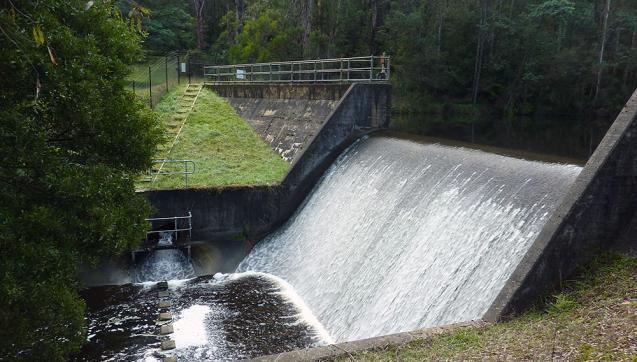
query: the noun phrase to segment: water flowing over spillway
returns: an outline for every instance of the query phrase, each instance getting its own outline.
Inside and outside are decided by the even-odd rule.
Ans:
[[[271,273],[289,282],[335,341],[345,341],[481,318],[582,168],[575,166],[529,161],[467,149],[381,137],[372,137],[360,141],[343,154],[329,170],[303,205],[285,226],[259,243],[237,270]]]
[[[468,149],[383,137],[370,137],[355,143],[331,166],[293,217],[280,229],[259,242],[238,267],[236,273],[197,277],[189,257],[173,245],[170,234],[162,234],[155,250],[139,258],[133,277],[137,284],[91,288],[83,292],[88,304],[89,342],[74,360],[135,361],[159,361],[168,355],[186,361],[237,360],[286,351],[481,318],[542,228],[582,168],[576,166],[530,161]],[[174,334],[158,336],[158,286],[155,281],[168,280]],[[168,338],[175,340],[176,349],[162,352],[159,343]]]
[[[136,268],[134,278],[136,282],[156,281],[191,278],[195,276],[194,269],[190,261],[182,251],[177,249],[166,249],[164,250],[156,250],[150,253]],[[161,246],[168,246],[172,245],[172,233],[164,233],[156,245]]]

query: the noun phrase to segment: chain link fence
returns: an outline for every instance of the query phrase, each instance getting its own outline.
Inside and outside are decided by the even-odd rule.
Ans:
[[[147,102],[150,108],[154,108],[166,93],[177,85],[203,82],[203,71],[204,63],[191,58],[186,54],[170,53],[162,56],[147,56],[147,62],[136,64],[132,67],[131,75],[129,76],[130,86],[134,93]]]

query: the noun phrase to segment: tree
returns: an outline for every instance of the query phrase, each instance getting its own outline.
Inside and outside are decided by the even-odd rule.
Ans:
[[[475,62],[473,78],[472,95],[472,102],[477,103],[479,89],[480,87],[480,77],[481,77],[485,40],[486,42],[486,23],[488,7],[488,0],[479,0],[480,6],[480,13],[478,31],[477,47],[475,57]]]
[[[303,29],[297,26],[290,26],[283,22],[283,18],[279,13],[274,10],[269,9],[262,12],[260,16],[245,22],[241,32],[237,37],[236,44],[229,49],[228,55],[231,62],[238,63],[261,62],[275,60],[283,60],[296,59],[300,58],[302,48],[299,43],[299,39]]]
[[[196,29],[197,49],[202,51],[203,47],[203,40],[204,36],[203,32],[204,24],[204,12],[205,0],[193,0],[193,3],[195,11],[196,24]]]
[[[600,49],[599,54],[599,59],[596,82],[594,98],[595,102],[598,99],[602,78],[603,69],[604,65],[604,55],[606,47],[607,36],[608,28],[608,19],[610,12],[611,0],[604,0],[604,5],[602,13],[602,32]]]
[[[104,258],[126,251],[144,237],[147,224],[144,220],[151,211],[147,201],[135,194],[133,181],[138,173],[148,168],[161,133],[158,121],[132,93],[125,88],[129,66],[141,56],[138,20],[129,23],[110,1],[57,0],[24,1],[2,0],[0,4],[0,140],[0,314],[0,360],[64,360],[85,342],[84,302],[77,295],[79,264],[95,265]]]

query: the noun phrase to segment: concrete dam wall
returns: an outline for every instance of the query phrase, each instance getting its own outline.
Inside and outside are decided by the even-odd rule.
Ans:
[[[637,208],[637,92],[636,90],[612,125],[559,206],[553,214],[502,290],[484,317],[487,321],[495,321],[506,315],[520,311],[536,301],[538,296],[559,286],[562,280],[569,277],[577,267],[588,261],[601,250],[608,249],[623,238],[632,238],[633,247],[637,244],[634,225]]]
[[[597,150],[582,170],[574,174],[556,164],[557,173],[543,170],[536,175],[547,178],[539,183],[545,186],[554,183],[543,197],[526,184],[518,190],[536,198],[528,200],[527,206],[516,206],[499,213],[479,212],[474,216],[486,218],[473,226],[468,233],[457,233],[455,228],[469,226],[472,217],[439,233],[427,233],[419,241],[427,243],[442,236],[449,239],[444,250],[429,248],[420,257],[418,265],[401,274],[406,262],[392,264],[391,273],[378,272],[378,265],[396,256],[391,250],[380,252],[381,245],[361,245],[357,254],[371,250],[383,256],[374,263],[373,273],[362,277],[392,278],[396,272],[409,279],[412,273],[432,273],[431,264],[444,257],[445,252],[463,247],[457,245],[460,240],[473,239],[475,233],[486,248],[477,245],[464,251],[453,252],[453,259],[462,259],[473,253],[487,252],[480,259],[488,264],[485,276],[471,282],[460,282],[463,263],[447,272],[453,271],[453,278],[441,277],[445,272],[434,273],[438,278],[419,277],[414,284],[394,292],[401,295],[398,304],[394,298],[373,317],[354,318],[346,323],[354,324],[341,329],[339,324],[354,314],[347,309],[354,304],[357,313],[375,308],[397,283],[406,283],[401,277],[384,286],[380,295],[357,298],[356,303],[341,303],[338,308],[321,308],[335,298],[349,298],[354,284],[347,278],[360,278],[370,268],[355,268],[358,273],[337,272],[335,278],[326,287],[332,293],[321,297],[319,288],[314,286],[304,289],[307,284],[315,284],[329,274],[331,264],[350,266],[352,262],[344,263],[334,262],[334,256],[314,264],[314,260],[332,248],[343,248],[352,243],[332,244],[321,252],[312,249],[313,242],[328,243],[335,236],[332,230],[324,239],[321,233],[311,235],[309,244],[301,247],[297,245],[316,228],[316,223],[328,223],[331,229],[337,229],[341,219],[347,219],[347,212],[340,211],[337,218],[309,220],[302,210],[294,218],[299,220],[290,223],[259,245],[240,265],[239,270],[261,270],[283,276],[298,290],[329,332],[336,331],[335,340],[348,341],[333,345],[304,349],[256,358],[260,361],[282,361],[328,359],[371,348],[383,348],[390,344],[401,344],[441,332],[440,325],[457,322],[441,329],[451,330],[482,325],[469,319],[481,319],[491,322],[523,310],[571,276],[576,268],[589,261],[600,251],[614,247],[616,243],[628,240],[635,246],[637,209],[637,90],[619,115]],[[499,191],[491,190],[484,197],[490,199],[461,206],[465,197],[458,198],[458,193],[471,195],[471,189],[464,187],[487,173],[509,167],[499,160],[480,172],[469,173],[460,187],[454,187],[455,178],[441,181],[437,186],[448,190],[431,195],[424,207],[443,197],[457,198],[440,204],[433,216],[412,218],[417,223],[411,232],[446,222],[447,208],[459,208],[452,220],[472,213],[486,204],[505,206],[491,199],[498,197]],[[442,290],[441,297],[469,292],[465,297],[445,300],[441,316],[450,312],[464,314],[459,318],[444,318],[433,323],[436,327],[423,329],[405,328],[399,333],[381,336],[377,333],[369,334],[369,328],[387,329],[384,334],[393,333],[392,324],[397,323],[397,317],[384,318],[406,304],[416,308],[407,314],[406,323],[416,323],[420,313],[438,302],[405,302],[405,298],[427,298],[438,286]],[[381,231],[381,237],[389,233],[393,243],[410,235],[391,228],[403,218],[404,209],[402,205],[388,220],[380,222],[391,232]],[[456,302],[470,304],[479,299],[492,300],[480,313],[465,314],[470,308],[455,306]],[[536,231],[502,234],[495,238],[489,234],[504,226],[522,229],[533,221]],[[312,196],[303,209],[329,210],[323,198]],[[517,216],[539,206],[537,222],[525,215],[521,224],[513,220],[506,222],[504,218]],[[359,183],[336,179],[331,176],[322,183],[336,183],[347,186],[334,188],[335,193],[349,187],[361,187]],[[312,269],[314,278],[296,280],[298,269]],[[351,226],[373,222],[365,227],[375,231],[376,218],[366,217]],[[299,257],[289,258],[284,255],[299,253],[312,254],[312,259],[299,263]],[[504,273],[508,276],[489,292],[489,281]],[[373,192],[365,197],[354,198],[343,204],[361,202],[380,195]],[[515,202],[521,196],[515,191],[500,201]],[[480,161],[472,160],[457,169],[480,167]],[[540,164],[522,166],[520,171],[546,167]],[[490,186],[493,177],[487,182],[478,182],[473,189]],[[514,242],[519,236],[530,242],[522,247]],[[433,283],[434,287],[412,293],[425,283]],[[533,178],[525,175],[518,181],[534,184]],[[332,284],[343,281],[348,287],[332,289]],[[361,292],[367,293],[379,283],[370,283]],[[410,243],[408,253],[403,258],[412,257],[415,246]],[[472,278],[481,270],[477,265],[468,275]],[[515,248],[523,254],[504,256]],[[354,334],[353,338],[339,338],[341,333]],[[566,171],[573,180],[560,180]],[[374,182],[374,172],[364,176]],[[488,227],[491,214],[497,219]],[[394,207],[389,202],[382,202],[383,207]],[[276,247],[276,243],[290,244],[283,247]],[[507,176],[512,177],[517,173],[508,171]],[[431,155],[422,156],[425,163]],[[364,243],[366,236],[356,239]],[[378,337],[362,339],[371,334]],[[411,198],[400,203],[410,204]],[[494,244],[494,240],[502,241],[501,245]],[[380,167],[385,174],[390,169]],[[332,319],[334,313],[343,314]],[[317,272],[322,265],[329,266]],[[545,208],[543,202],[553,206]],[[365,208],[369,213],[376,209]],[[435,285],[441,279],[443,285]]]
[[[422,147],[394,141],[361,141],[344,153],[338,163],[332,164],[343,150],[368,132],[388,126],[389,85],[356,84],[344,89],[340,86],[324,86],[321,91],[306,85],[235,85],[217,89],[280,155],[288,155],[292,167],[280,186],[150,191],[145,194],[161,212],[160,216],[193,213],[193,238],[198,240],[247,238],[255,242],[268,235],[241,264],[237,271],[271,273],[288,281],[337,341],[346,341],[481,318],[491,322],[522,310],[599,252],[636,229],[637,189],[637,92],[633,95],[586,166],[575,171],[563,165],[548,165],[430,146]],[[331,164],[331,168],[310,196],[306,197]],[[315,119],[329,112],[322,122]]]
[[[158,211],[157,216],[184,215],[192,211],[193,240],[236,240],[244,237],[255,242],[288,219],[327,168],[345,148],[361,136],[375,130],[388,127],[390,118],[391,88],[389,84],[371,84],[360,83],[351,85],[289,85],[285,84],[269,85],[217,85],[212,88],[228,100],[255,128],[264,139],[276,150],[281,149],[287,154],[292,165],[290,170],[280,185],[271,186],[154,190],[142,192]]]

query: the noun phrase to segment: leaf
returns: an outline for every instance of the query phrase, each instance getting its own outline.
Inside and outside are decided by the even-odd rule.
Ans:
[[[139,13],[143,16],[147,16],[147,15],[151,14],[151,10],[149,8],[139,5],[136,8]]]
[[[15,23],[16,21],[16,12],[14,7],[11,7],[9,10],[11,21],[12,19],[12,23]]]
[[[32,30],[34,39],[38,47],[44,44],[44,35],[40,25],[35,25]]]
[[[58,65],[55,55],[55,54],[52,48],[48,45],[47,44],[47,48],[50,58],[51,62],[55,65]]]

